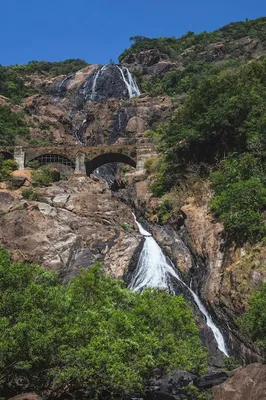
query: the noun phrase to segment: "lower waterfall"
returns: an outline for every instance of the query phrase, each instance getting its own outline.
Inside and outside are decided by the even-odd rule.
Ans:
[[[129,289],[136,291],[140,291],[146,288],[154,288],[165,289],[174,295],[173,278],[181,282],[184,286],[191,294],[195,303],[205,318],[207,326],[211,329],[218,346],[219,350],[227,356],[229,356],[222,333],[213,321],[205,306],[202,303],[198,295],[188,286],[183,282],[177,271],[172,264],[168,261],[160,247],[150,233],[146,231],[133,215],[139,230],[140,234],[144,236],[145,240],[135,272],[129,285]]]

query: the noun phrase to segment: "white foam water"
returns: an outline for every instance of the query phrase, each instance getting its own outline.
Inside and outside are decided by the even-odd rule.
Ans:
[[[174,290],[172,282],[174,278],[181,282],[191,294],[195,303],[205,318],[207,325],[212,331],[219,349],[227,356],[229,356],[226,347],[224,339],[222,334],[218,327],[216,326],[206,308],[201,301],[198,295],[188,286],[182,280],[177,271],[171,263],[165,256],[160,247],[150,233],[144,229],[142,225],[137,221],[134,214],[135,221],[138,227],[140,234],[144,236],[145,240],[135,272],[129,285],[129,289],[136,291],[141,291],[146,288],[155,288],[164,289],[174,294]]]
[[[123,80],[127,88],[129,97],[130,98],[137,96],[140,96],[140,91],[132,75],[128,69],[128,68],[121,66],[123,67],[117,66],[121,74]]]
[[[106,67],[108,65],[104,65],[102,68],[98,69],[99,70],[95,73],[92,86],[92,90],[91,97],[90,95],[91,100],[94,100],[97,93],[96,89],[97,81],[99,77],[102,72]]]

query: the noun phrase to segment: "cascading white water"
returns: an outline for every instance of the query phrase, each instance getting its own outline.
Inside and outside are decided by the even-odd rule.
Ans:
[[[98,78],[101,73],[106,67],[106,65],[105,65],[97,71],[94,77],[92,86],[92,90],[91,97],[90,95],[91,100],[94,100],[96,95],[96,87]]]
[[[121,69],[117,64],[117,67],[121,73],[122,77],[123,80],[127,88],[128,92],[129,98],[131,98],[135,96],[139,96],[140,95],[140,91],[128,68],[122,66]]]
[[[213,333],[219,349],[227,356],[229,356],[226,348],[224,339],[222,334],[218,327],[214,323],[206,308],[202,303],[199,297],[192,289],[183,282],[178,273],[167,259],[157,243],[150,233],[146,231],[136,219],[134,214],[135,221],[138,227],[140,234],[145,237],[144,245],[139,259],[138,264],[128,288],[134,291],[140,291],[146,288],[156,288],[165,289],[174,294],[172,283],[172,279],[175,278],[183,284],[191,294],[200,311],[206,317],[206,323]]]
[[[61,90],[65,82],[71,78],[68,76],[67,77],[63,79],[61,83],[59,84],[58,88],[58,92],[60,95],[61,91]]]

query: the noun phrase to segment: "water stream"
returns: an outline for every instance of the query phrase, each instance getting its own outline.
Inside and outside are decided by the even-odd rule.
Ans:
[[[129,98],[131,98],[135,96],[139,96],[140,95],[140,91],[128,68],[121,66],[123,67],[119,67],[117,64],[117,67],[121,73],[122,78],[127,88],[128,92]]]
[[[222,334],[218,327],[216,326],[206,308],[201,301],[198,295],[188,286],[182,280],[177,271],[171,263],[165,256],[163,252],[151,234],[145,230],[139,222],[135,218],[140,234],[145,237],[145,242],[135,271],[128,288],[134,291],[140,291],[146,288],[156,288],[165,289],[174,295],[173,278],[181,282],[186,289],[191,293],[195,303],[205,318],[207,325],[212,331],[219,349],[227,356],[229,356],[226,347],[224,339]]]
[[[97,93],[96,89],[97,81],[99,76],[102,72],[107,66],[108,65],[104,65],[102,68],[98,69],[98,70],[95,74],[93,81],[92,87],[91,100],[94,100]]]

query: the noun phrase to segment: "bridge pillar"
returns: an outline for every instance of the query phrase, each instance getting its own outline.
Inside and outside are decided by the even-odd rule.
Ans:
[[[154,157],[158,156],[155,149],[154,145],[148,142],[146,143],[142,143],[137,149],[137,162],[135,174],[138,175],[144,175],[146,172],[145,164],[148,159]]]
[[[20,146],[16,146],[14,149],[14,159],[17,163],[18,164],[18,168],[19,170],[23,170],[24,168],[25,152],[24,152],[22,147]]]
[[[85,158],[85,154],[79,153],[76,155],[75,168],[75,174],[82,174],[86,175]]]

